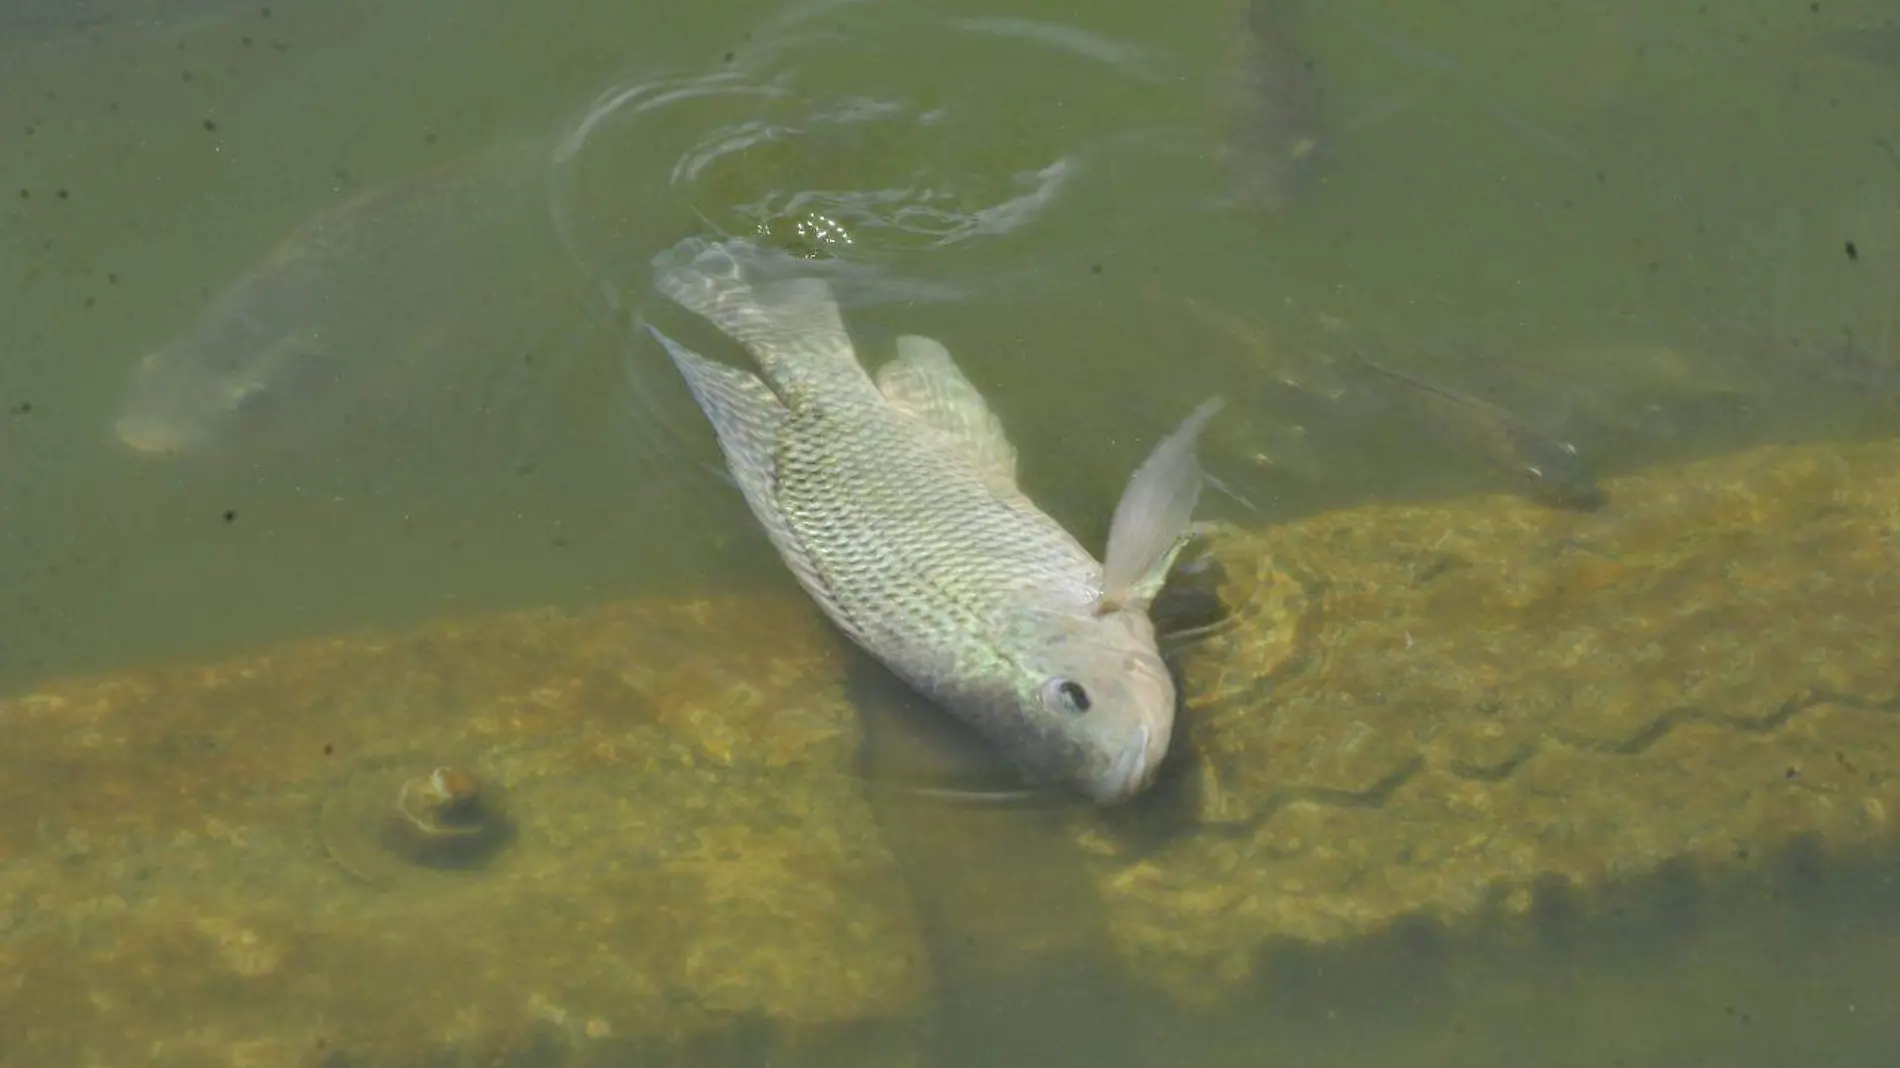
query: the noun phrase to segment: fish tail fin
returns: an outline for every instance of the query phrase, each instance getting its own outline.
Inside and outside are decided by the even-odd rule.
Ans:
[[[696,400],[711,422],[732,476],[756,511],[762,506],[777,512],[769,490],[774,485],[776,440],[788,411],[770,388],[753,373],[707,359],[676,342],[649,324],[646,328],[672,358]],[[761,514],[768,528],[774,523]]]
[[[1197,438],[1208,421],[1225,405],[1221,398],[1204,401],[1177,429],[1159,443],[1131,478],[1112,519],[1104,562],[1104,579],[1100,606],[1104,610],[1125,606],[1143,609],[1159,590],[1167,571],[1191,530],[1192,516],[1204,479],[1195,449]]]
[[[781,277],[753,283],[745,261],[761,262],[762,253],[744,241],[713,242],[691,237],[655,259],[656,287],[664,296],[704,318],[744,346],[774,389],[784,396],[824,395],[842,388],[872,389],[870,378],[859,363],[828,282],[818,277]]]
[[[631,445],[625,451],[646,467],[641,477],[647,481],[671,480],[687,473],[687,466],[680,463],[681,450],[691,437],[673,411],[672,398],[657,391],[655,377],[644,363],[644,346],[630,345],[623,363],[623,376],[617,399],[622,416],[616,427]],[[723,463],[700,459],[690,466],[736,489],[740,488],[736,478]],[[633,325],[638,333],[652,334],[652,327],[636,314]],[[668,339],[656,338],[678,371],[680,362],[672,357]]]
[[[777,495],[777,447],[782,430],[791,413],[776,393],[755,374],[707,359],[676,342],[649,324],[646,328],[669,354],[712,423],[729,468],[749,507],[802,587],[838,625],[855,638],[861,634],[848,612],[839,603],[821,569],[811,557],[780,506]]]

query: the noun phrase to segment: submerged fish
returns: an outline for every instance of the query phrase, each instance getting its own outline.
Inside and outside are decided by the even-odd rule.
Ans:
[[[1435,430],[1447,434],[1482,452],[1490,461],[1515,478],[1523,493],[1548,506],[1594,512],[1606,500],[1576,447],[1537,428],[1496,404],[1395,371],[1360,356],[1354,362],[1391,388]]]
[[[416,180],[372,190],[309,219],[201,313],[188,335],[147,357],[135,368],[115,432],[122,443],[140,452],[171,455],[324,445],[346,428],[388,423],[405,405],[426,405],[457,419],[494,398],[461,394],[473,386],[469,376],[507,373],[504,363],[536,345],[548,317],[530,314],[562,276],[557,236],[549,223],[539,158],[528,149],[512,147]]]
[[[53,35],[117,24],[165,25],[205,18],[225,16],[238,11],[255,9],[255,5],[239,0],[8,0],[0,9],[0,48],[20,42],[30,34]]]
[[[1836,53],[1895,71],[1900,71],[1900,25],[1891,21],[1883,27],[1841,31],[1831,35],[1827,39],[1828,47]]]
[[[1015,451],[977,389],[958,371],[942,344],[916,335],[899,338],[898,355],[873,377],[861,365],[828,286],[819,278],[790,278],[754,285],[741,265],[748,246],[693,240],[656,261],[658,291],[742,343],[760,374],[708,360],[653,329],[713,424],[724,456],[753,513],[801,585],[840,629],[918,691],[968,723],[1033,782],[1066,784],[1102,804],[1127,800],[1151,782],[1169,747],[1177,699],[1159,651],[1148,609],[1186,537],[1202,481],[1194,441],[1221,402],[1208,400],[1155,449],[1131,480],[1114,515],[1103,563],[1024,495],[1017,482]]]
[[[1226,153],[1237,178],[1243,200],[1266,210],[1280,210],[1308,188],[1323,151],[1318,87],[1313,62],[1298,43],[1296,0],[1246,0],[1245,20],[1239,30],[1229,113]]]

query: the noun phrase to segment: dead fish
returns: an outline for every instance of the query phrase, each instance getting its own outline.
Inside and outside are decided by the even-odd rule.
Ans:
[[[432,403],[454,415],[494,401],[458,392],[477,388],[468,375],[495,370],[539,340],[527,332],[545,323],[526,314],[529,304],[546,297],[560,265],[557,237],[548,219],[545,192],[529,153],[518,150],[487,156],[410,181],[365,192],[306,221],[203,311],[185,337],[149,355],[136,367],[114,431],[122,443],[141,453],[169,455],[244,452],[263,446],[293,450],[324,443],[324,436],[391,420],[405,403]]]
[[[1297,0],[1247,0],[1234,60],[1225,151],[1244,202],[1269,211],[1280,210],[1306,192],[1324,150],[1317,75],[1313,59],[1300,48]]]
[[[1221,401],[1206,401],[1154,450],[1131,480],[1113,517],[1103,563],[1023,494],[1016,477],[1016,453],[995,416],[940,343],[917,335],[898,338],[897,356],[872,377],[860,363],[828,284],[815,276],[754,283],[743,262],[755,253],[747,244],[691,239],[655,260],[660,294],[712,323],[747,349],[759,373],[708,360],[648,326],[676,364],[708,418],[749,507],[803,588],[841,630],[916,690],[970,725],[1034,784],[1066,784],[1099,803],[1125,802],[1150,784],[1169,747],[1177,697],[1147,612],[1190,528],[1202,481],[1194,441]]]
[[[1606,503],[1591,471],[1575,446],[1539,429],[1494,403],[1384,367],[1361,355],[1353,362],[1390,388],[1434,429],[1473,447],[1514,478],[1523,494],[1547,506],[1592,512]]]

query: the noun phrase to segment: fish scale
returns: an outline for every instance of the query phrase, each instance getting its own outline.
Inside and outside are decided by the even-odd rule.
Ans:
[[[1185,537],[1201,478],[1192,442],[1219,402],[1208,402],[1160,444],[1131,481],[1111,529],[1107,562],[1100,562],[1022,493],[1015,479],[1015,453],[987,405],[937,342],[913,336],[898,339],[898,355],[873,378],[861,365],[826,283],[809,277],[752,286],[743,263],[759,253],[745,243],[691,239],[657,260],[656,286],[663,295],[714,324],[748,351],[758,375],[687,350],[651,326],[709,418],[747,504],[801,585],[840,629],[914,688],[971,725],[1033,781],[1066,784],[1101,802],[1125,801],[1147,787],[1167,750],[1175,709],[1173,683],[1160,658],[1147,608]]]
[[[1075,593],[1068,603],[1081,608],[1100,585],[1100,565],[1062,529],[1037,510],[1011,507],[963,465],[949,463],[920,443],[879,400],[849,414],[819,402],[823,417],[793,418],[780,442],[778,500],[851,624],[845,627],[861,642],[885,640],[905,643],[905,648],[971,654],[1000,644],[992,621],[1007,616],[1027,587]],[[838,421],[849,421],[849,435],[831,429]],[[941,689],[936,679],[925,676],[929,691]]]

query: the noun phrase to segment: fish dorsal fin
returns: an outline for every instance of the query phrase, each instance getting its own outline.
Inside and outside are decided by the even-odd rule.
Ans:
[[[1160,589],[1173,560],[1191,531],[1192,515],[1204,480],[1194,446],[1202,428],[1225,403],[1218,397],[1202,403],[1176,430],[1158,444],[1131,478],[1115,512],[1108,537],[1104,563],[1104,581],[1098,611],[1105,612],[1127,607],[1144,610]]]
[[[943,344],[926,337],[905,334],[896,340],[898,355],[881,369],[875,378],[879,389],[891,406],[917,419],[972,464],[993,484],[1014,488],[1016,484],[1016,454],[1002,426],[976,387],[963,376]]]

